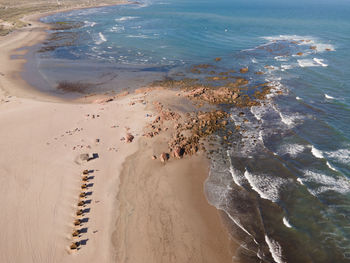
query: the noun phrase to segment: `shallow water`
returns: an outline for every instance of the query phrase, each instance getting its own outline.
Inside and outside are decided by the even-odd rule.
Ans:
[[[350,70],[350,3],[346,1],[292,1],[217,1],[151,0],[139,5],[130,5],[82,10],[46,17],[44,22],[67,21],[84,22],[84,26],[67,30],[77,35],[73,45],[59,47],[53,51],[36,54],[40,74],[46,81],[42,87],[53,90],[59,80],[84,81],[94,84],[94,91],[120,90],[128,87],[132,89],[164,76],[173,76],[180,71],[192,76],[188,70],[191,65],[202,63],[214,63],[219,70],[237,69],[249,66],[249,72],[245,76],[253,83],[271,82],[283,95],[272,94],[263,105],[244,110],[231,107],[232,130],[236,132],[232,137],[233,146],[220,152],[215,156],[206,186],[208,200],[224,213],[235,237],[242,244],[237,257],[249,262],[350,262]],[[234,130],[234,125],[241,125],[241,131]],[[265,75],[255,75],[255,71],[264,71]],[[213,62],[214,57],[222,57],[220,62]]]

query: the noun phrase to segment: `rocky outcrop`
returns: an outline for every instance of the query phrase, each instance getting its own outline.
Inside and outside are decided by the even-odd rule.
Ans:
[[[181,91],[176,93],[176,96],[181,96],[192,101],[198,109],[191,112],[184,113],[180,113],[169,108],[158,102],[154,102],[153,104],[157,112],[155,119],[146,127],[144,137],[152,138],[166,131],[171,134],[168,140],[168,152],[163,152],[158,159],[164,163],[170,158],[180,159],[186,156],[195,154],[199,151],[207,151],[208,145],[210,153],[213,146],[209,142],[214,134],[219,132],[222,136],[222,143],[230,144],[230,137],[234,132],[225,128],[230,124],[228,119],[229,115],[226,111],[222,110],[233,106],[243,108],[255,106],[259,106],[271,91],[274,87],[268,82],[249,86],[249,80],[239,75],[233,70],[218,72],[211,69],[217,67],[205,64],[191,67],[190,72],[194,74],[198,74],[198,79],[190,78],[177,78],[185,76],[184,74],[176,74],[176,79],[169,78],[153,83],[154,87],[160,86],[164,88],[174,88]],[[239,73],[243,74],[249,71],[248,67],[239,69]],[[244,131],[239,125],[231,125],[237,130]],[[272,70],[273,66],[266,65],[265,68]],[[261,75],[265,72],[257,71],[255,75]],[[214,61],[219,61],[222,59],[218,58]],[[276,94],[283,91],[275,91]],[[151,159],[157,159],[154,155]],[[245,123],[249,119],[244,119]],[[241,114],[244,116],[243,110]]]
[[[126,142],[126,143],[130,143],[134,140],[134,136],[130,133],[127,133],[126,138],[125,136]]]
[[[191,99],[194,99],[204,101],[213,104],[223,104],[234,103],[234,102],[239,96],[239,94],[235,91],[237,90],[227,87],[221,87],[216,89],[212,89],[203,87],[198,87],[189,92],[186,96]]]

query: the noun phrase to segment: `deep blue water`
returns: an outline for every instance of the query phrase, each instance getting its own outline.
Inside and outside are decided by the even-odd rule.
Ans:
[[[135,86],[189,67],[194,64],[213,63],[214,57],[222,57],[222,61],[216,65],[222,69],[237,69],[248,65],[250,74],[245,75],[253,82],[270,81],[276,90],[283,91],[283,95],[271,97],[264,105],[245,110],[245,117],[239,117],[240,109],[232,108],[232,123],[241,125],[246,135],[236,133],[233,147],[215,156],[206,186],[208,200],[224,213],[231,227],[233,236],[243,244],[236,256],[246,262],[350,262],[350,54],[350,1],[263,1],[149,0],[140,5],[129,5],[81,10],[58,14],[42,19],[47,22],[58,21],[83,21],[85,26],[71,30],[79,36],[74,44],[41,54],[38,59],[40,72],[53,84],[57,79],[70,78],[80,81],[114,75],[109,80],[114,86],[117,81],[129,87]],[[254,75],[255,71],[264,71],[265,75]],[[74,68],[79,74],[71,74]]]

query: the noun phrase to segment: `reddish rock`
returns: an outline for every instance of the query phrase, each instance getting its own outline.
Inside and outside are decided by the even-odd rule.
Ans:
[[[247,68],[249,67],[244,67],[246,68],[241,68],[240,71],[240,73],[247,73],[249,69]]]
[[[176,147],[175,147],[173,151],[173,155],[174,157],[179,159],[183,157],[184,150],[180,147],[178,146]]]
[[[219,57],[215,58],[214,60],[217,62],[221,61],[221,58]]]
[[[132,134],[128,133],[126,136],[126,141],[127,143],[131,143],[133,141],[134,137]]]
[[[160,157],[159,158],[162,163],[164,163],[169,160],[169,154],[164,152],[160,155]]]

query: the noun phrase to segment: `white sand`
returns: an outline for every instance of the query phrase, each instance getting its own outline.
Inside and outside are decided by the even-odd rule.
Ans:
[[[119,176],[124,158],[137,150],[137,140],[146,120],[142,104],[128,106],[129,96],[117,102],[111,102],[106,105],[90,104],[83,105],[40,102],[23,99],[12,99],[8,103],[0,105],[0,146],[0,190],[1,194],[0,203],[1,210],[0,223],[0,262],[72,262],[72,256],[76,262],[109,262],[111,254],[112,213],[118,188]],[[90,219],[83,227],[88,227],[88,232],[80,239],[88,239],[86,246],[73,255],[66,252],[72,240],[71,236],[81,182],[80,174],[85,169],[94,169],[91,191],[92,195],[87,198],[93,201],[86,207],[92,210],[85,215]],[[75,164],[75,160],[78,155],[86,152],[99,154],[99,158],[82,165]],[[133,143],[127,144],[120,140],[125,134],[125,126],[129,126],[136,139]],[[100,114],[99,118],[86,117],[85,114]],[[74,132],[70,136],[64,132],[75,130],[76,128],[84,130]],[[72,150],[75,145],[84,145],[83,149]],[[116,128],[110,128],[114,125],[120,125]],[[99,137],[100,143],[94,142]],[[85,147],[91,145],[91,150]]]

